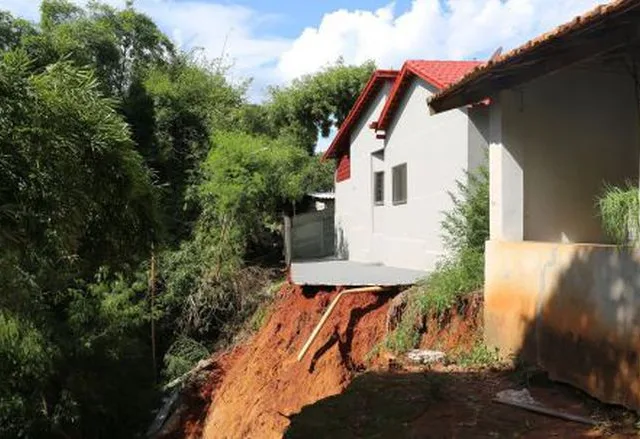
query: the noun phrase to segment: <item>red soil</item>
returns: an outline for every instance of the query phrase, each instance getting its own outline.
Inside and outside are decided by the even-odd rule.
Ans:
[[[266,325],[241,347],[219,358],[208,383],[201,392],[204,399],[209,394],[210,406],[191,407],[191,415],[183,425],[184,437],[225,438],[280,438],[286,433],[288,438],[327,437],[457,437],[464,438],[489,437],[598,437],[615,433],[612,437],[631,437],[624,433],[633,422],[617,412],[609,416],[606,408],[572,389],[544,381],[540,385],[530,382],[529,388],[534,397],[549,407],[606,421],[605,426],[597,429],[535,414],[491,402],[497,391],[523,386],[513,371],[496,369],[465,370],[455,365],[422,368],[376,358],[375,372],[358,374],[368,368],[367,356],[386,333],[386,316],[392,294],[363,294],[344,297],[301,362],[295,358],[336,292],[308,292],[296,287],[286,286],[283,290]],[[431,318],[422,323],[427,330],[420,345],[450,352],[471,347],[477,341],[482,315],[482,297],[478,293],[438,320]],[[624,426],[613,428],[613,424],[624,418]]]
[[[204,422],[215,391],[222,383],[227,371],[231,369],[233,365],[244,353],[244,348],[240,346],[229,352],[219,352],[214,355],[212,364],[185,383],[185,387],[181,393],[175,411],[166,422],[156,439],[196,439],[202,437]]]
[[[432,316],[424,322],[424,333],[420,342],[420,347],[426,349],[435,349],[443,351],[449,354],[458,351],[471,349],[476,342],[481,333],[482,323],[483,296],[481,291],[464,297],[455,307],[447,311],[440,317]]]
[[[350,382],[355,373],[365,369],[366,357],[377,342],[384,336],[386,313],[392,294],[388,293],[347,295],[340,302],[302,361],[297,363],[296,356],[336,292],[304,292],[299,287],[288,287],[283,290],[267,323],[245,346],[242,353],[227,371],[220,387],[216,390],[205,422],[203,438],[281,438],[289,423],[289,416],[300,411],[302,407],[334,394],[340,393]]]

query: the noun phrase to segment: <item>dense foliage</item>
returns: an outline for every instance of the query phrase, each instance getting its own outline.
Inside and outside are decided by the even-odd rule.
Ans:
[[[247,103],[247,84],[228,81],[228,67],[204,58],[201,53],[178,51],[151,19],[135,10],[129,1],[122,10],[91,1],[85,8],[65,0],[44,0],[38,24],[0,13],[0,220],[0,437],[140,437],[158,401],[162,381],[178,376],[221,343],[227,342],[258,309],[252,324],[260,320],[260,303],[273,294],[274,267],[280,260],[280,220],[283,208],[309,191],[331,188],[333,171],[330,164],[321,164],[312,151],[318,136],[342,121],[374,66],[349,67],[339,64],[285,86],[272,89],[264,104]]]

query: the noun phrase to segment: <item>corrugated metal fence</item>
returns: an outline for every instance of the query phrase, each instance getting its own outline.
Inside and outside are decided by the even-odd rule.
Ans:
[[[296,215],[291,220],[287,231],[285,232],[289,234],[287,246],[290,248],[290,256],[287,260],[306,260],[322,258],[335,255],[335,238],[334,215],[333,209],[326,209],[321,211],[312,212]]]

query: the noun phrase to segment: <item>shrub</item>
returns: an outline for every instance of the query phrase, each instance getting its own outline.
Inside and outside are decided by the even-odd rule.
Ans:
[[[385,347],[395,353],[401,353],[415,347],[420,340],[421,321],[427,316],[434,315],[439,316],[457,303],[461,296],[477,290],[482,287],[484,280],[484,243],[489,235],[489,207],[488,172],[486,167],[482,167],[475,173],[468,173],[466,182],[456,181],[458,192],[450,194],[454,207],[446,213],[442,225],[444,233],[443,239],[450,254],[437,265],[436,269],[409,291],[408,303],[400,322],[384,343]]]
[[[497,349],[491,349],[483,343],[481,339],[477,339],[470,351],[461,351],[454,355],[454,359],[456,363],[465,368],[484,368],[494,366],[500,363],[499,355]]]
[[[640,232],[640,207],[638,186],[629,182],[622,186],[605,185],[604,193],[601,197],[597,199],[597,205],[600,215],[605,233],[617,244],[622,245],[631,243],[637,245],[640,239],[638,232]]]
[[[204,345],[193,339],[185,336],[179,336],[173,343],[168,350],[164,357],[164,367],[163,374],[168,382],[183,375],[193,368],[193,366],[201,360],[209,356],[210,352]]]

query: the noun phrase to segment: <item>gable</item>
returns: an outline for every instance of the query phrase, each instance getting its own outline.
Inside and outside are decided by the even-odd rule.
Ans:
[[[375,125],[376,131],[386,131],[397,114],[397,110],[410,85],[415,78],[419,78],[434,87],[434,91],[440,90],[455,82],[483,63],[482,62],[474,61],[420,61],[414,60],[405,62],[395,82],[392,90],[378,121]],[[426,102],[425,104],[425,112],[427,111]]]
[[[394,70],[376,70],[372,75],[344,121],[341,125],[334,139],[329,147],[323,155],[322,159],[337,158],[348,151],[352,131],[357,125],[361,119],[363,114],[369,107],[372,101],[378,96],[379,92],[386,83],[394,81],[397,76],[398,72]]]

